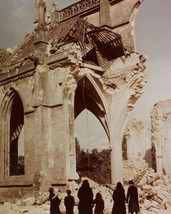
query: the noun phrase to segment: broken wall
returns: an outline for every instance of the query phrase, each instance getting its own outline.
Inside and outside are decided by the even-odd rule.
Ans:
[[[156,160],[155,158],[156,164],[156,169],[158,173],[165,174],[171,176],[171,143],[170,145],[171,140],[171,136],[170,132],[171,128],[171,100],[164,100],[166,101],[161,101],[155,104],[151,112],[151,126],[152,136],[151,141],[155,149],[156,153]]]
[[[135,120],[137,119],[132,119],[129,124],[127,129],[125,133],[126,142],[125,142],[127,145],[127,158],[132,161],[136,161],[136,159],[143,159],[147,162],[149,167],[152,167],[151,152],[151,135],[150,124],[146,122]]]

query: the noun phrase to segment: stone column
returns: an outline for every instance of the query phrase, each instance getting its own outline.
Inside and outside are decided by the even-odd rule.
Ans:
[[[53,149],[52,144],[52,130],[51,132],[52,127],[51,112],[51,108],[44,106],[39,106],[35,108],[35,140],[34,138],[35,146],[35,153],[34,180],[35,190],[40,191],[40,190],[45,191],[46,191],[51,184],[52,176],[53,165],[52,158],[52,153]]]
[[[120,61],[120,65],[117,64],[117,60],[114,62],[106,76],[104,75],[105,84],[109,86],[111,85],[112,81],[116,87],[112,92],[112,88],[105,90],[109,93],[108,102],[109,110],[108,108],[109,130],[110,142],[112,151],[111,154],[111,167],[112,183],[121,182],[123,181],[123,169],[122,146],[122,140],[128,124],[130,116],[134,107],[134,104],[140,96],[142,92],[142,89],[145,84],[145,76],[143,62],[144,64],[144,58],[139,55],[133,54],[127,58],[122,63],[119,58],[118,62]],[[119,72],[117,76],[117,68]],[[112,73],[114,73],[114,77],[113,79]]]
[[[54,107],[53,112],[53,117],[52,115],[53,120],[52,133],[52,145],[53,150],[52,152],[53,160],[53,164],[52,183],[53,185],[57,185],[65,184],[67,180],[66,169],[67,164],[68,144],[69,135],[68,124],[68,115],[65,111],[63,105],[59,106]]]
[[[123,182],[123,166],[122,151],[122,147],[120,142],[116,141],[114,141],[111,150],[111,172],[112,184],[116,184],[118,182]]]
[[[75,120],[74,109],[75,91],[77,84],[75,80],[72,76],[73,75],[69,75],[68,79],[65,86],[64,93],[64,97],[65,97],[64,101],[64,105],[65,113],[67,117],[66,119],[68,122],[68,144],[67,149],[68,147],[67,159],[67,163],[66,170],[67,178],[70,179],[74,180],[79,179],[79,177],[76,171],[76,157],[75,138]]]
[[[116,108],[111,117],[112,119],[112,123],[110,131],[110,135],[111,151],[111,172],[112,184],[116,184],[118,182],[123,182],[123,166],[122,147],[122,142],[125,130],[127,126],[130,116],[130,115],[126,110],[126,105],[123,111],[121,107],[120,110]],[[123,101],[122,105],[124,103]],[[121,104],[120,107],[122,106]]]

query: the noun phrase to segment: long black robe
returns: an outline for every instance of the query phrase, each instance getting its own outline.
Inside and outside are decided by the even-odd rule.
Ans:
[[[138,192],[137,187],[136,187],[132,185],[132,187],[131,185],[128,189],[127,195],[128,207],[129,213],[133,213],[134,212],[138,213],[139,211],[139,207],[138,196]]]
[[[91,188],[90,187],[86,187],[82,186],[82,188],[81,186],[78,192],[79,203],[78,206],[79,214],[92,214],[93,200],[93,193]]]
[[[114,190],[113,194],[114,206],[113,204],[112,214],[126,214],[126,207],[125,203],[126,201],[125,192],[123,188],[118,188]]]

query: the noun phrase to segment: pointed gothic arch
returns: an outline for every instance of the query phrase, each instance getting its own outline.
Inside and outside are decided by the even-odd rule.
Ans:
[[[24,141],[24,139],[21,139],[21,130],[23,134],[24,124],[24,109],[23,104],[21,98],[19,94],[15,89],[11,88],[10,89],[5,95],[2,103],[1,114],[2,122],[1,120],[2,125],[1,134],[1,142],[3,142],[4,153],[1,153],[1,155],[4,155],[5,162],[4,167],[4,172],[5,176],[24,175],[24,154],[20,157],[19,150],[20,149],[19,146],[23,147],[23,144],[20,143]],[[24,148],[22,148],[22,154],[24,152]],[[1,169],[2,171],[2,166]]]
[[[90,140],[91,136],[95,136],[94,132],[93,135],[88,135],[90,134],[89,130],[90,124],[89,122],[93,120],[97,120],[95,124],[99,123],[101,127],[98,126],[97,125],[95,129],[97,130],[97,127],[101,128],[101,129],[97,131],[101,131],[103,129],[109,148],[110,146],[110,135],[109,124],[106,105],[106,100],[102,91],[102,87],[101,89],[100,84],[96,79],[96,78],[92,76],[88,73],[87,73],[82,76],[82,78],[77,82],[77,86],[75,90],[74,104],[75,124],[76,122],[77,117],[83,113],[83,111],[86,111],[86,116],[84,116],[84,121],[81,122],[87,125],[87,127],[82,126],[83,130],[87,132],[85,138],[87,142],[87,149],[86,147],[87,152],[85,152],[80,149],[81,147],[81,142],[78,142],[78,140],[76,137],[76,152],[77,150],[76,158],[77,156],[76,165],[76,170],[79,175],[80,175],[85,172],[82,172],[82,167],[79,165],[83,166],[84,170],[86,169],[88,178],[91,173],[95,173],[92,168],[90,162],[91,164],[91,155],[89,152],[92,146],[91,144],[90,146]],[[89,120],[89,112],[94,117]],[[97,150],[98,148],[98,143],[96,143],[96,145],[94,144]],[[105,158],[110,161],[110,156],[109,156]],[[110,176],[111,175],[111,171],[109,170],[108,172]],[[100,168],[102,166],[99,166],[99,170]],[[109,179],[110,181],[110,177],[109,175]]]
[[[108,121],[107,116],[104,100],[102,100],[103,95],[98,93],[100,93],[100,89],[98,92],[98,86],[95,81],[93,83],[93,80],[87,75],[85,75],[78,81],[77,86],[75,93],[74,107],[75,118],[85,109],[89,110],[100,122],[102,125],[107,135],[108,139],[110,139],[109,133],[109,129],[107,121]]]

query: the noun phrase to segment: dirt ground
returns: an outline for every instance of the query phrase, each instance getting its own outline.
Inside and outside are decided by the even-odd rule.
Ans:
[[[28,214],[49,214],[49,206],[48,204],[40,205],[42,206],[37,205],[33,206],[19,206],[15,204],[12,204],[7,202],[6,204],[0,205],[0,214],[19,214],[23,213]],[[162,210],[158,209],[158,210],[151,211],[143,210],[140,211],[140,214],[154,214],[158,213],[163,214],[171,214],[171,209],[167,210]],[[78,210],[76,206],[75,205],[75,210],[74,214],[78,214]],[[104,214],[111,214],[111,212],[104,212]],[[65,214],[64,210],[61,214]]]

